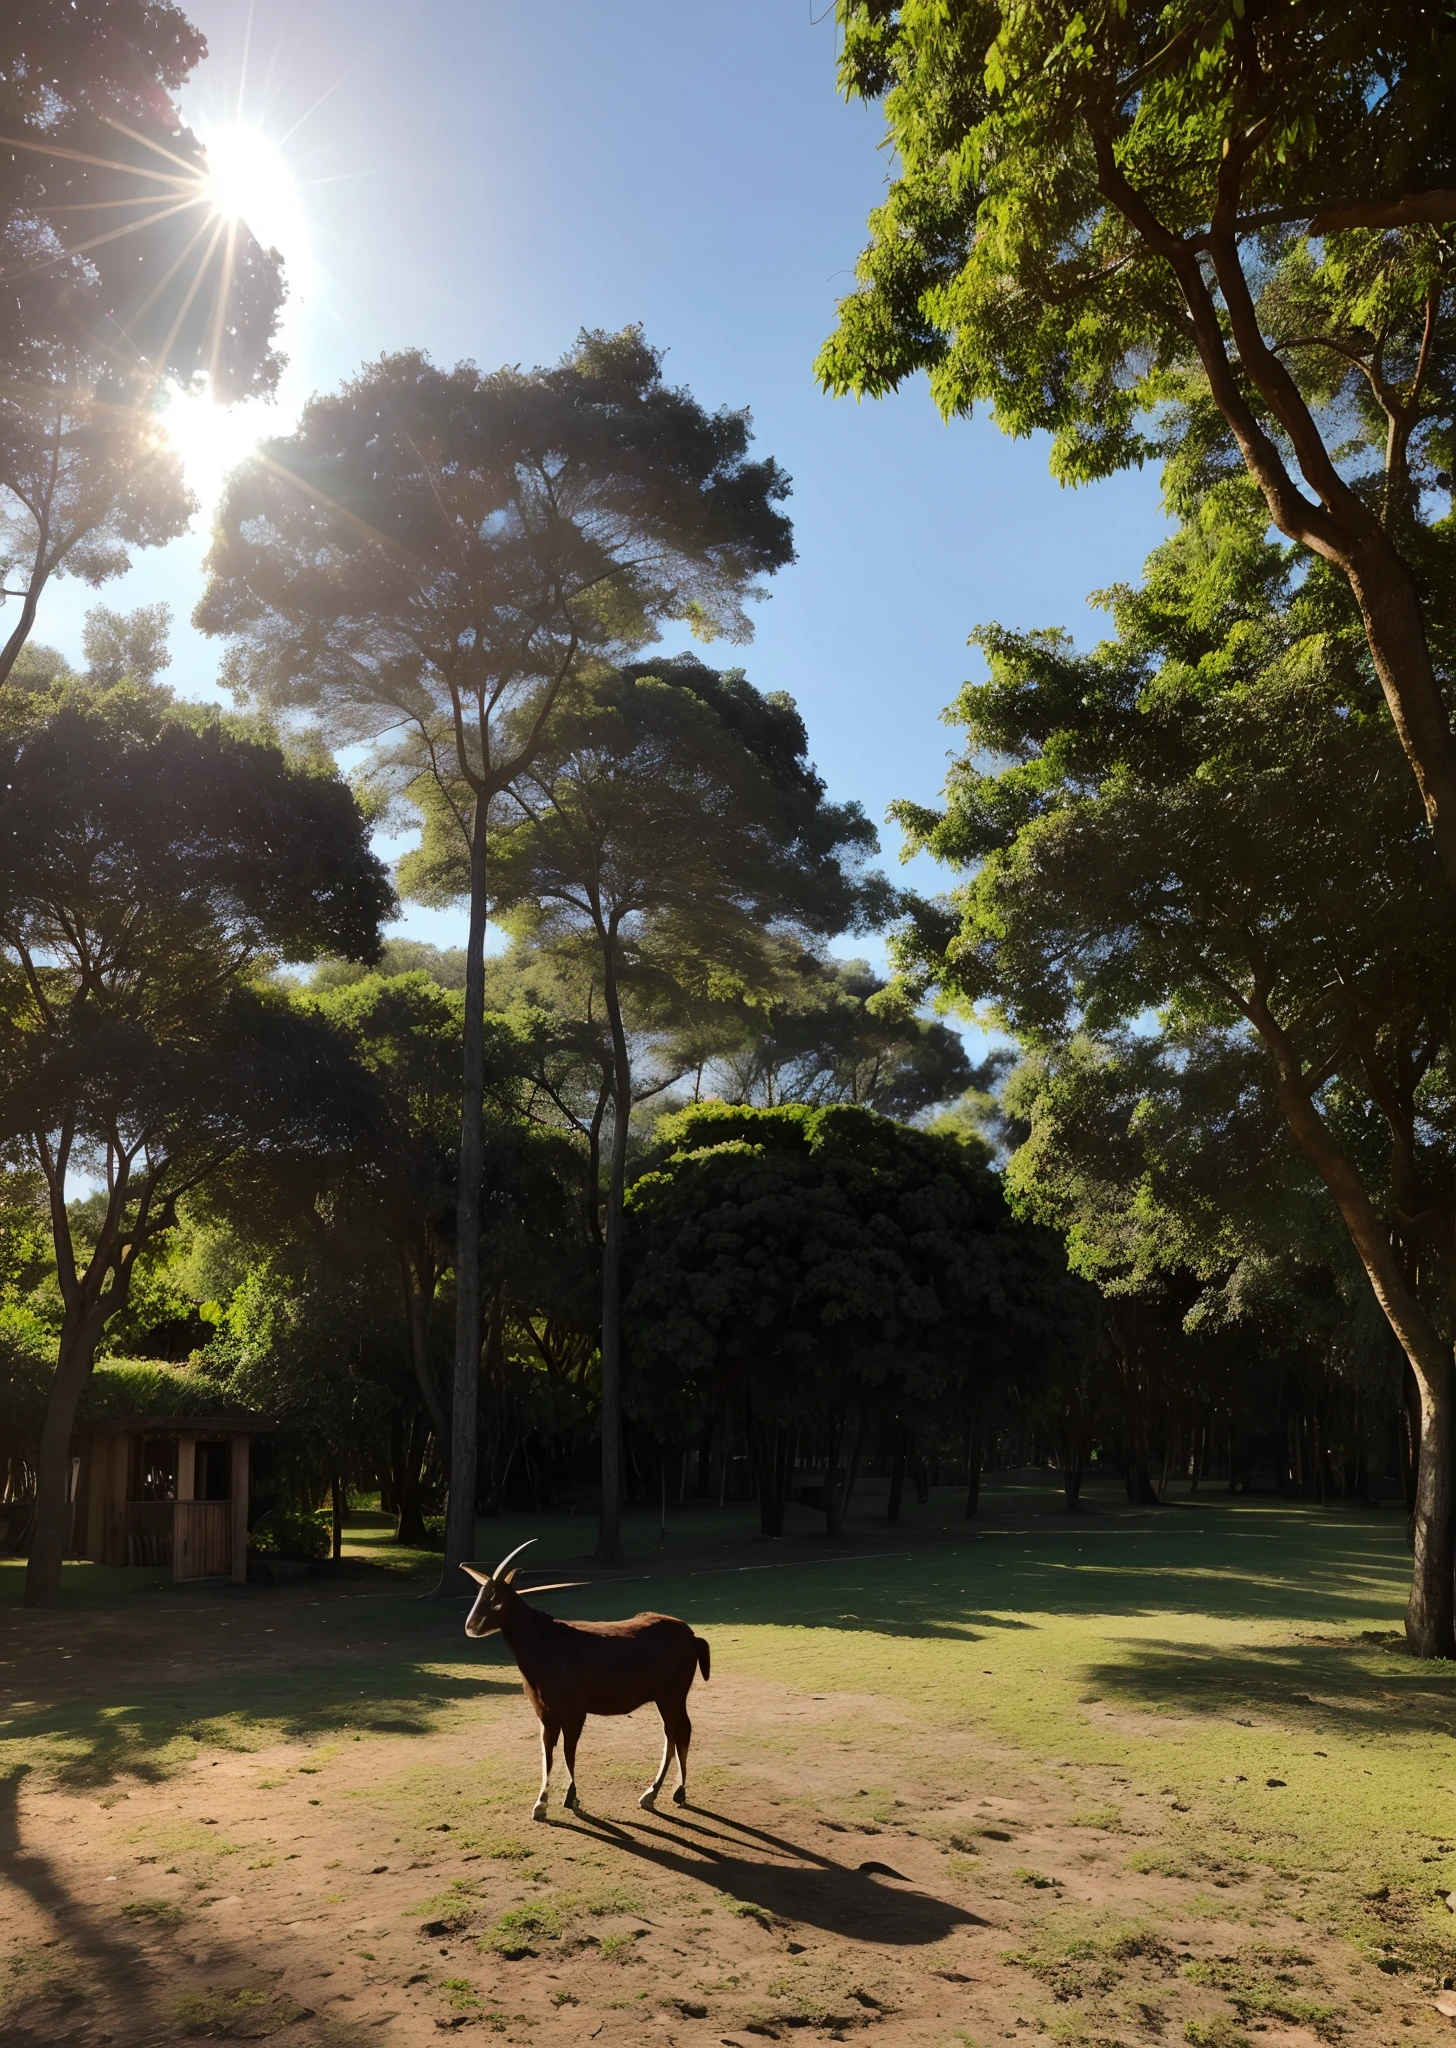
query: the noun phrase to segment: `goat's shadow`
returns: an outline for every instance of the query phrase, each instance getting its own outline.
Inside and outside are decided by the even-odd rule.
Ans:
[[[987,1924],[968,1909],[899,1881],[880,1882],[873,1871],[848,1868],[806,1846],[705,1808],[675,1809],[671,1831],[657,1816],[624,1824],[579,1810],[553,1819],[553,1825],[611,1845],[665,1871],[709,1885],[743,1905],[760,1908],[784,1920],[807,1924],[848,1938],[888,1946],[921,1946],[941,1941],[954,1927]]]

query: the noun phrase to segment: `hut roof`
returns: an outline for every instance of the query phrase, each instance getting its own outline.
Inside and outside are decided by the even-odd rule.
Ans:
[[[85,1427],[169,1430],[183,1424],[192,1429],[216,1429],[220,1434],[267,1427],[266,1418],[231,1394],[225,1382],[197,1367],[142,1360],[107,1360],[99,1363],[88,1383],[78,1411],[78,1423]]]

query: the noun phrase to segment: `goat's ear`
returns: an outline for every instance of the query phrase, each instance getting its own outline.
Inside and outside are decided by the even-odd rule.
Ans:
[[[513,1567],[505,1576],[503,1583],[508,1586],[514,1582],[517,1576],[516,1570]]]
[[[460,1569],[479,1584],[485,1586],[491,1584],[491,1575],[478,1569],[467,1563],[462,1563]]]

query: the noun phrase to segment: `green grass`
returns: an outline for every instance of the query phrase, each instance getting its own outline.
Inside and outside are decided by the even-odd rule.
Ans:
[[[552,1598],[555,1613],[593,1619],[651,1607],[684,1614],[712,1641],[714,1667],[825,1695],[882,1693],[924,1725],[977,1731],[1061,1774],[1080,1825],[1159,1837],[1156,1852],[1125,1842],[1132,1865],[1214,1888],[1224,1906],[1274,1887],[1293,1909],[1356,1940],[1383,1964],[1438,1973],[1456,1961],[1439,1893],[1456,1888],[1456,1667],[1407,1659],[1398,1636],[1410,1569],[1400,1514],[1337,1504],[1327,1509],[1211,1493],[1161,1509],[1128,1510],[1114,1487],[1093,1485],[1087,1514],[1066,1516],[1052,1474],[988,1479],[982,1519],[967,1525],[950,1490],[891,1532],[865,1508],[839,1546],[824,1543],[821,1517],[796,1508],[785,1542],[754,1542],[752,1509],[674,1514],[663,1550],[653,1517],[628,1517],[629,1566],[609,1582]],[[516,1677],[499,1642],[467,1647],[460,1628],[463,1603],[419,1598],[439,1560],[391,1546],[382,1517],[349,1527],[348,1553],[399,1572],[350,1604],[351,1640],[373,1646],[366,1665],[334,1660],[303,1645],[282,1672],[189,1677],[147,1687],[119,1673],[108,1697],[15,1711],[0,1728],[0,1767],[35,1766],[64,1783],[103,1787],[120,1774],[165,1775],[193,1754],[197,1739],[245,1751],[287,1737],[319,1742],[429,1734],[488,1688],[516,1689]],[[515,1516],[480,1526],[479,1554],[489,1562],[531,1535],[530,1567],[567,1576],[590,1549],[595,1527],[586,1516]],[[65,1604],[78,1610],[126,1601],[171,1606],[197,1596],[158,1583],[159,1574],[67,1567]],[[1238,2010],[1304,1995],[1249,1959]],[[923,1805],[934,1789],[935,1748],[917,1739]],[[870,1786],[843,1805],[846,1819],[883,1815]],[[19,1566],[0,1563],[0,1603],[18,1592]],[[814,1738],[853,1745],[851,1716]],[[297,1599],[299,1589],[245,1590],[239,1600]],[[1314,2000],[1301,2023],[1323,2025]]]

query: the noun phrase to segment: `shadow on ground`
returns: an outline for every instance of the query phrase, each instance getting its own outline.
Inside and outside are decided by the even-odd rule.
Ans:
[[[1087,1666],[1086,1677],[1104,1699],[1160,1708],[1173,1704],[1179,1713],[1211,1716],[1242,1712],[1277,1714],[1284,1726],[1306,1725],[1340,1733],[1456,1735],[1456,1665],[1412,1660],[1400,1654],[1400,1644],[1354,1638],[1328,1643],[1243,1644],[1234,1649],[1167,1640],[1124,1639],[1117,1643],[1119,1660]]]
[[[658,1869],[712,1887],[731,1900],[786,1921],[813,1926],[851,1939],[889,1946],[922,1946],[940,1941],[955,1927],[986,1924],[962,1907],[894,1880],[883,1865],[854,1871],[788,1838],[758,1829],[711,1810],[691,1807],[667,1824],[654,1819],[619,1823],[579,1811],[573,1819],[560,1818],[551,1825],[607,1844]]]

